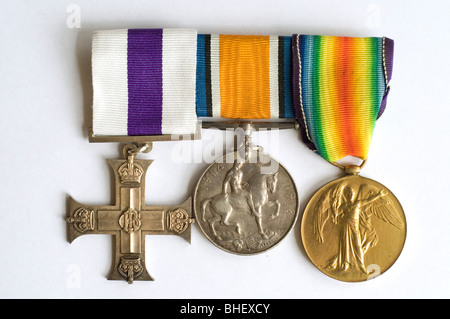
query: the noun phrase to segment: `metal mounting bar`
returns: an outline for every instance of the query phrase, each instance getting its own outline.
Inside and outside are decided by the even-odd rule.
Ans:
[[[267,120],[213,120],[209,119],[207,120],[202,120],[201,124],[203,129],[210,128],[214,128],[223,130],[227,129],[234,128],[252,129],[256,131],[260,130],[275,129],[298,129],[299,125],[297,121],[292,119],[286,120],[269,121]]]

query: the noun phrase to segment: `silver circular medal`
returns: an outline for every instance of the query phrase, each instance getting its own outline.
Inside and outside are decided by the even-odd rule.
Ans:
[[[297,190],[292,178],[283,166],[256,148],[248,150],[244,160],[240,155],[239,151],[228,154],[210,165],[201,177],[196,187],[194,195],[194,212],[197,224],[208,239],[216,246],[228,252],[241,255],[249,255],[261,253],[277,245],[289,232],[295,224],[299,210]]]

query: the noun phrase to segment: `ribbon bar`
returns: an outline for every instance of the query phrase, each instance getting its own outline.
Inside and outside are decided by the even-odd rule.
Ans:
[[[93,37],[92,56],[93,88],[94,92],[92,136],[135,136],[177,134],[195,134],[197,121],[195,107],[196,65],[197,31],[188,29],[126,29],[124,30],[96,31]]]
[[[393,41],[386,38],[359,38],[305,35],[295,36],[198,34],[196,30],[186,29],[126,29],[95,32],[93,37],[92,58],[93,86],[94,91],[92,136],[99,141],[118,141],[124,138],[143,138],[151,136],[153,140],[167,140],[170,135],[194,135],[198,128],[197,116],[209,122],[229,120],[262,121],[259,125],[263,123],[298,120],[304,142],[331,163],[349,155],[366,159],[376,121],[384,111],[392,71]]]

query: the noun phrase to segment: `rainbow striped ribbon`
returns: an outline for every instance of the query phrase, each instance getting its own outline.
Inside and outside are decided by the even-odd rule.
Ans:
[[[293,55],[293,77],[294,103],[297,115],[302,129],[302,137],[305,143],[329,162],[335,162],[347,156],[353,156],[363,159],[367,158],[375,123],[384,111],[392,72],[393,50],[393,41],[387,38],[361,38],[303,35],[294,35],[292,43]]]
[[[96,31],[93,37],[92,52],[92,67],[94,98],[93,105],[93,136],[132,136],[174,134],[190,134],[195,133],[197,120],[195,108],[196,62],[197,31],[190,29],[126,29],[116,30]]]
[[[204,34],[198,35],[197,58],[196,109],[198,117],[245,119],[268,119],[291,118],[295,117],[293,106],[292,95],[291,37],[277,36],[235,35]]]

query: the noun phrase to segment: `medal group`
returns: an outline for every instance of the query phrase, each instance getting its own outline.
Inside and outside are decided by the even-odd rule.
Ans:
[[[136,280],[153,280],[145,265],[145,235],[177,235],[189,241],[193,222],[215,246],[230,253],[242,255],[258,254],[277,245],[293,228],[300,212],[297,188],[289,171],[250,140],[253,131],[275,129],[299,129],[303,143],[331,164],[340,168],[344,176],[323,186],[311,198],[302,215],[301,234],[305,250],[314,265],[325,274],[340,281],[357,282],[374,278],[389,269],[401,253],[406,237],[406,221],[402,207],[392,192],[380,183],[358,175],[366,162],[375,124],[385,110],[392,75],[393,41],[383,37],[360,38],[305,35],[279,36],[199,34],[194,29],[127,29],[95,32],[93,36],[92,65],[94,99],[90,142],[99,143],[108,142],[125,143],[122,160],[108,160],[115,177],[115,204],[108,206],[83,205],[71,198],[67,217],[69,241],[86,234],[105,234],[115,236],[113,264],[108,279],[132,282]],[[151,152],[153,142],[200,138],[202,128],[236,129],[239,134],[234,151],[217,160],[208,167],[199,180],[192,195],[184,203],[168,206],[146,206],[145,201],[145,185],[146,173],[153,160],[138,159],[139,154]],[[341,160],[350,156],[359,160],[358,164],[345,164]]]

